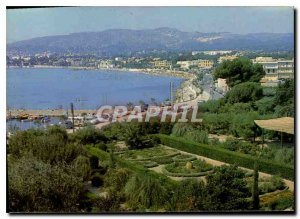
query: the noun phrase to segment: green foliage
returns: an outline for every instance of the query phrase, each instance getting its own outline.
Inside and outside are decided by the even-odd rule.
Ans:
[[[225,98],[227,103],[233,104],[234,103],[244,102],[245,103],[259,100],[263,95],[263,90],[260,84],[259,83],[251,82],[244,82],[246,83],[242,83],[235,86],[226,94]]]
[[[249,112],[251,113],[238,114],[234,116],[230,127],[230,131],[234,136],[243,137],[244,139],[248,139],[252,138],[256,135],[256,131],[258,134],[258,129],[254,122],[254,120],[259,118],[259,115],[255,112]]]
[[[282,192],[274,194],[266,195],[262,197],[261,198],[261,204],[264,210],[284,210],[288,208],[294,209],[294,195],[291,191],[287,190]]]
[[[185,133],[183,137],[186,139],[200,143],[202,143],[207,144],[208,142],[208,133],[205,131],[194,129],[196,130],[189,131]]]
[[[203,116],[203,125],[204,127],[209,133],[214,134],[227,134],[230,129],[230,123],[231,125],[233,115],[231,114],[225,113],[217,114],[205,113]]]
[[[224,148],[231,151],[242,152],[240,153],[249,154],[254,156],[258,155],[259,151],[259,147],[257,145],[247,142],[232,138],[227,138],[225,142],[221,144],[220,144],[222,148]]]
[[[140,205],[147,208],[148,209],[151,207],[158,208],[162,207],[167,202],[168,198],[168,194],[166,189],[158,180],[148,176],[144,174],[138,174],[140,175],[136,175],[129,179],[130,180],[126,183],[125,190],[125,194],[129,205],[134,208],[140,207]]]
[[[31,155],[27,156],[24,156],[10,164],[8,170],[8,177],[9,207],[9,211],[16,212],[31,212],[29,213],[38,212],[53,212],[74,212],[79,211],[77,204],[79,201],[79,195],[83,188],[83,183],[82,176],[79,176],[75,166],[62,163],[58,163],[54,165],[40,161]]]
[[[121,191],[125,186],[130,176],[130,173],[128,169],[123,168],[119,168],[117,169],[109,169],[105,175],[104,182],[104,186],[109,188],[114,191]]]
[[[218,113],[220,110],[225,104],[225,102],[223,98],[222,98],[218,100],[209,100],[204,103],[201,104],[200,107],[199,106],[201,112],[207,112],[214,113]]]
[[[192,124],[188,123],[176,123],[173,127],[172,131],[172,135],[179,137],[182,137],[183,136],[188,132],[192,131],[194,129]]]
[[[77,131],[71,135],[71,141],[73,141],[79,144],[85,145],[90,144],[97,144],[101,142],[106,142],[107,140],[107,139],[103,133],[98,129],[89,126],[89,127],[81,129]]]
[[[248,203],[246,199],[249,191],[248,190],[246,184],[244,172],[238,169],[237,166],[225,166],[217,167],[216,166],[214,174],[209,174],[207,177],[207,183],[206,188],[207,196],[204,205],[207,210],[212,211],[223,210],[221,211],[234,210],[244,210],[248,209]]]
[[[204,199],[206,195],[205,185],[202,181],[198,182],[197,180],[193,179],[188,179],[181,181],[179,185],[177,186],[176,187],[174,193],[170,202],[170,206],[172,211],[189,212],[204,210],[203,205]]]
[[[83,181],[87,181],[90,177],[91,171],[91,167],[89,158],[81,155],[80,155],[73,161],[75,169],[78,173],[78,176],[83,178]]]
[[[277,88],[274,98],[275,98],[274,103],[277,105],[285,105],[292,104],[294,103],[295,91],[295,83],[294,79],[286,79],[284,82],[284,83],[279,84],[279,85]]]
[[[210,172],[207,172],[213,169],[213,166],[209,164],[204,161],[200,160],[196,160],[192,162],[191,161],[192,167],[193,168],[188,168],[187,166],[187,162],[176,162],[169,164],[168,163],[165,167],[165,173],[168,175],[181,177],[185,176],[186,177],[190,176],[191,177],[207,175]]]
[[[247,82],[259,82],[261,78],[265,75],[265,73],[262,66],[258,64],[253,64],[251,60],[246,58],[238,58],[232,61],[225,61],[215,69],[214,73],[214,77],[215,79],[220,78],[225,78],[228,85],[228,86],[232,87],[240,83]]]
[[[209,145],[191,142],[184,139],[171,136],[162,135],[158,134],[157,136],[161,139],[162,144],[164,144],[177,149],[191,153],[225,162],[231,164],[236,164],[240,166],[252,169],[254,161],[257,161],[260,169],[260,171],[272,174],[276,174],[288,179],[294,179],[294,170],[293,166],[284,164],[279,164],[276,162],[267,160],[236,152],[229,151],[225,149],[217,147],[213,147]]]
[[[71,163],[77,156],[81,155],[85,155],[85,151],[81,145],[70,143],[67,137],[66,131],[63,128],[54,127],[43,131],[38,131],[32,130],[24,131],[20,131],[11,137],[9,143],[9,147],[10,155],[15,158],[19,158],[24,155],[28,153],[32,153],[36,158],[41,160],[44,162],[53,164],[61,162]]]
[[[154,139],[156,138],[152,138],[149,136],[143,136],[143,135],[142,131],[138,125],[139,124],[132,123],[134,124],[127,125],[124,131],[125,131],[125,137],[124,135],[126,145],[130,148],[128,149],[139,149],[152,147],[156,145],[157,145],[158,142]]]
[[[269,114],[274,112],[274,97],[263,97],[263,98],[255,102],[255,106],[257,109],[258,113],[263,115],[265,114]]]

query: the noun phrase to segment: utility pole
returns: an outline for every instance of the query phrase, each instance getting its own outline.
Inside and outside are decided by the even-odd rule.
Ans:
[[[74,121],[74,108],[73,103],[70,103],[71,111],[72,116],[72,120],[73,126],[72,125],[73,129],[73,134],[75,132]]]
[[[170,85],[170,101],[172,105],[173,103],[173,83],[171,80]]]

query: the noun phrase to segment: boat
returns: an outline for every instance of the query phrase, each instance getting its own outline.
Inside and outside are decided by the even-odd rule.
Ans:
[[[29,115],[30,114],[23,114],[19,116],[19,119],[23,120],[28,119]]]

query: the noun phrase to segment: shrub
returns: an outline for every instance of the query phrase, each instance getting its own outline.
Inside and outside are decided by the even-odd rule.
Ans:
[[[202,143],[207,144],[208,142],[208,133],[206,131],[198,130],[191,130],[193,131],[186,132],[183,137],[186,139],[197,142],[198,143]]]
[[[176,123],[173,127],[172,131],[172,135],[179,137],[185,136],[184,135],[188,132],[189,132],[193,130],[193,128],[192,124],[188,123]]]
[[[105,187],[109,187],[112,191],[118,192],[122,191],[130,176],[130,171],[124,168],[118,168],[116,169],[109,169],[105,175],[104,178],[104,185]]]
[[[161,208],[167,202],[168,198],[168,194],[166,189],[158,180],[148,176],[144,174],[138,174],[129,179],[130,180],[126,183],[125,190],[125,194],[129,205],[136,208],[140,206],[140,205],[145,207],[149,209],[150,207]]]
[[[209,164],[204,161],[200,160],[195,160],[197,161],[189,162],[176,162],[169,164],[166,165],[164,169],[165,171],[163,172],[167,175],[176,176],[187,176],[191,177],[207,175],[210,172],[207,172],[213,169],[213,166]],[[190,163],[192,168],[187,168],[187,164]]]
[[[108,140],[105,136],[100,130],[93,127],[86,127],[88,128],[84,128],[77,131],[71,135],[71,140],[78,143],[83,145],[92,144],[96,144],[100,142],[105,142]]]
[[[107,146],[104,142],[100,142],[94,145],[94,146],[99,149],[105,151],[107,151]]]
[[[235,86],[226,94],[225,99],[226,97],[226,102],[231,104],[236,103],[242,102],[245,103],[259,100],[263,95],[263,91],[261,86],[259,83],[251,82],[244,82],[246,83],[242,83]]]
[[[280,164],[272,161],[272,162],[265,159],[261,159],[248,155],[230,151],[222,148],[212,147],[209,145],[191,142],[187,140],[180,138],[158,134],[157,136],[160,137],[162,143],[171,147],[191,153],[225,162],[230,164],[234,164],[251,169],[253,168],[253,162],[257,161],[260,169],[259,170],[267,173],[280,175],[282,177],[293,180],[294,178],[294,169],[292,166]]]

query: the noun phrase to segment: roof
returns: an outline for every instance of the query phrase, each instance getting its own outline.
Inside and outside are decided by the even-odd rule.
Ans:
[[[281,118],[272,119],[264,120],[254,120],[255,123],[260,127],[266,129],[275,131],[284,132],[290,134],[294,134],[294,118],[290,117],[283,117]]]

